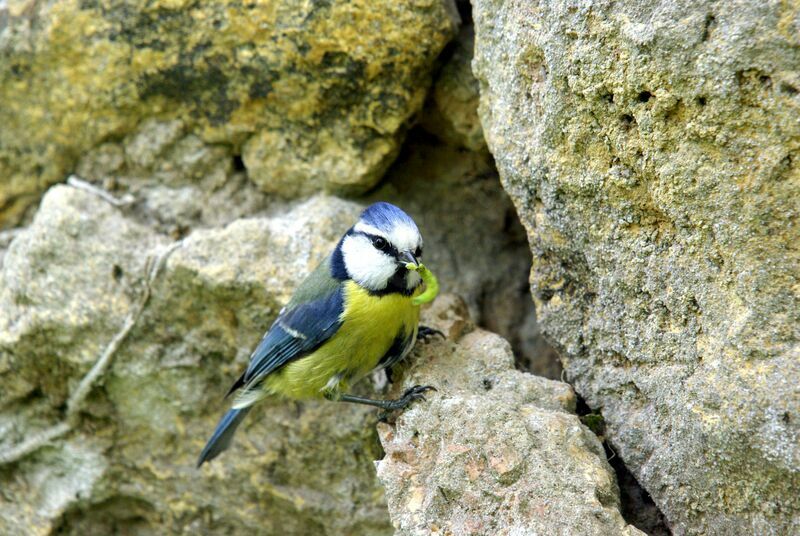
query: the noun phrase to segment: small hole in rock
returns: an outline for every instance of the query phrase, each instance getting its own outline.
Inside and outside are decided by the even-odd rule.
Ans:
[[[190,228],[184,225],[179,224],[174,226],[170,229],[168,234],[175,240],[179,240],[187,236],[190,232]]]
[[[702,41],[706,41],[709,39],[712,30],[715,25],[716,20],[714,14],[708,14],[705,19],[703,33],[701,39]]]
[[[548,288],[542,288],[538,293],[539,298],[543,301],[547,302],[551,300],[555,294],[555,290]]]
[[[486,378],[482,380],[483,388],[487,391],[491,390],[493,387],[493,383],[491,379],[487,378]]]
[[[120,281],[123,275],[123,271],[121,267],[120,266],[115,264],[112,269],[112,274],[113,278],[117,281]]]
[[[233,167],[234,171],[239,172],[245,171],[246,167],[244,163],[241,155],[234,155],[233,158]]]
[[[633,125],[634,121],[634,117],[630,114],[626,114],[622,116],[621,115],[620,120],[625,128],[629,128]]]
[[[779,87],[781,93],[791,96],[793,96],[797,95],[800,91],[796,88],[791,85],[784,82],[785,83],[781,83],[780,88]]]
[[[614,103],[614,97],[613,93],[607,92],[609,93],[604,93],[601,97],[603,100],[609,103]]]
[[[646,103],[647,102],[651,99],[653,95],[648,91],[641,91],[637,97],[637,100],[642,103]]]
[[[758,78],[759,82],[766,87],[771,87],[772,83],[771,77],[770,77],[766,75],[760,75]]]
[[[699,106],[704,106],[707,104],[707,100],[706,97],[702,96],[701,96],[697,98],[696,101]]]

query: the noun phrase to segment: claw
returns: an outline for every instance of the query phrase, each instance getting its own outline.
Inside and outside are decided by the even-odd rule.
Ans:
[[[423,393],[431,390],[436,391],[436,388],[432,386],[423,386],[417,385],[405,391],[403,395],[399,398],[391,401],[387,405],[389,410],[403,410],[416,400],[427,400]]]
[[[445,334],[441,331],[437,329],[426,326],[419,326],[417,334],[417,340],[423,339],[424,340],[435,335],[438,335],[442,337],[442,339],[446,339]]]

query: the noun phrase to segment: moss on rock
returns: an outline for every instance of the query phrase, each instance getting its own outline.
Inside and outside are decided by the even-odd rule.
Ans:
[[[69,0],[55,3],[41,2],[13,3],[2,10],[5,20],[0,34],[0,125],[0,222],[14,223],[47,186],[63,180],[83,152],[101,143],[121,139],[145,119],[179,120],[205,142],[225,144],[242,151],[252,179],[264,190],[288,196],[324,189],[359,193],[373,186],[395,155],[407,122],[422,106],[436,56],[455,33],[458,17],[451,3],[437,0],[409,2],[340,1],[328,2],[247,2],[242,0],[129,2]]]
[[[529,233],[534,261],[530,282],[541,326],[561,351],[567,376],[592,408],[602,408],[608,438],[679,534],[797,532],[800,473],[800,373],[798,369],[800,251],[796,221],[800,196],[799,3],[731,2],[658,0],[527,3],[480,0],[475,3],[476,46],[475,71],[481,83],[481,118],[502,179]]]

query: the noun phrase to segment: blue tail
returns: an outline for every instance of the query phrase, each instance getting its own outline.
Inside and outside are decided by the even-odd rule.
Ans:
[[[201,453],[197,463],[198,468],[205,462],[212,460],[229,447],[232,439],[237,428],[251,408],[247,407],[239,409],[231,409],[221,418],[214,432]]]

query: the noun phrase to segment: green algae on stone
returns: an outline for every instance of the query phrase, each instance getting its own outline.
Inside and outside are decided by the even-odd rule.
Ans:
[[[665,514],[672,529],[681,534],[794,533],[798,530],[800,455],[798,342],[800,338],[800,243],[796,222],[800,206],[800,77],[800,4],[795,0],[774,3],[659,0],[575,3],[560,0],[532,5],[525,1],[475,1],[476,48],[475,71],[481,85],[481,116],[489,148],[528,233],[533,253],[531,289],[544,333],[559,346],[567,375],[592,408],[602,408],[607,434],[623,461]]]
[[[391,534],[384,499],[371,462],[380,456],[371,410],[325,402],[298,404],[275,401],[265,404],[242,429],[232,450],[201,472],[195,469],[196,456],[225,407],[224,388],[243,367],[250,352],[300,279],[324,256],[359,213],[360,206],[333,198],[316,197],[271,217],[242,219],[224,227],[195,231],[174,251],[153,286],[149,304],[89,399],[74,432],[0,473],[0,486],[12,494],[0,494],[0,533],[15,533],[20,526],[35,534],[105,533],[108,526],[136,527],[143,532],[177,532],[190,525],[200,532],[315,534]],[[64,417],[58,408],[121,326],[140,285],[142,267],[148,253],[166,242],[99,197],[67,186],[56,186],[47,193],[32,225],[13,241],[0,271],[0,425],[0,448],[8,447]],[[70,485],[60,475],[80,474]]]
[[[63,180],[81,154],[97,145],[122,138],[145,119],[178,120],[205,142],[229,145],[234,153],[242,151],[252,179],[267,191],[291,196],[321,189],[352,192],[364,191],[375,183],[396,154],[406,124],[422,106],[436,56],[455,33],[457,14],[449,1],[379,2],[365,0],[312,3],[295,0],[252,2],[217,0],[201,3],[178,0],[120,2],[67,0],[54,3],[13,3],[1,9],[6,18],[0,36],[0,150],[0,222],[14,223],[47,186]]]

